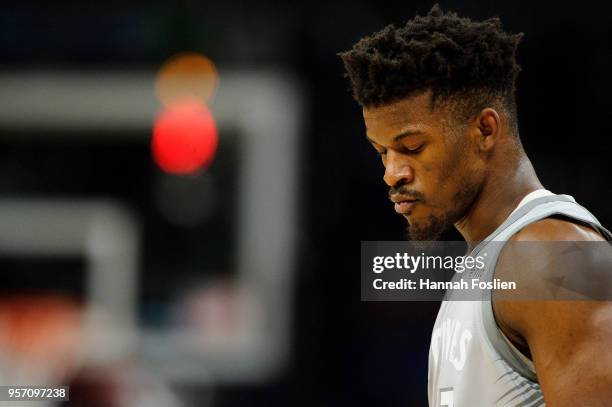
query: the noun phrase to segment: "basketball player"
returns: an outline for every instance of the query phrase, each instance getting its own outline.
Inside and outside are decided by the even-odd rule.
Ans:
[[[520,142],[515,101],[515,81],[520,70],[514,54],[522,36],[503,32],[499,18],[476,22],[434,7],[425,17],[417,16],[402,27],[389,26],[357,43],[349,51],[340,53],[356,100],[362,106],[368,140],[380,155],[384,166],[384,181],[390,188],[390,197],[396,211],[406,219],[412,240],[434,240],[453,225],[468,242],[482,242],[486,247],[492,241],[519,242],[575,241],[604,242],[612,236],[593,216],[570,196],[553,194],[541,185]],[[496,301],[494,295],[491,301],[443,301],[438,315],[430,346],[428,394],[430,406],[612,406],[612,301]],[[549,273],[553,270],[534,269],[529,260],[498,249],[496,260],[488,263],[497,278],[516,281],[518,286],[533,287],[532,298],[542,294],[532,280],[536,274]],[[465,354],[463,359],[453,356],[452,352]]]

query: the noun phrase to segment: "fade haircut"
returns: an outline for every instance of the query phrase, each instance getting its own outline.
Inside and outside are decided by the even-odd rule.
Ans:
[[[487,106],[502,107],[508,115],[512,130],[518,135],[515,96],[515,82],[521,67],[516,63],[516,50],[523,34],[510,34],[503,31],[499,18],[492,18],[481,22],[459,17],[455,12],[444,13],[436,3],[426,16],[417,16],[401,27],[391,25],[359,41],[349,50],[338,54],[343,62],[351,85],[354,98],[364,108],[378,107],[431,90],[431,110],[439,100],[453,107],[462,119],[468,119]]]

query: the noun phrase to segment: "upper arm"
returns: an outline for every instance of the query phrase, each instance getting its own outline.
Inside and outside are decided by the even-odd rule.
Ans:
[[[521,338],[529,348],[547,405],[554,407],[575,405],[604,406],[612,405],[612,301],[568,301],[561,295],[557,300],[551,293],[555,290],[583,291],[585,299],[594,288],[609,289],[612,277],[612,263],[609,256],[599,256],[601,249],[593,250],[587,245],[579,245],[586,250],[559,253],[557,249],[563,245],[538,244],[544,242],[564,240],[569,244],[573,241],[596,241],[602,239],[594,232],[564,221],[547,219],[527,228],[512,239],[518,242],[534,242],[527,251],[533,250],[532,256],[526,256],[524,250],[511,246],[500,255],[495,277],[515,281],[524,287],[523,294],[532,301],[495,301],[494,310],[498,323],[516,337]]]

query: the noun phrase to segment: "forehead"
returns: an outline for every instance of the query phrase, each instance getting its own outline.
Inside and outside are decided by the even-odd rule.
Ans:
[[[367,108],[363,108],[363,115],[366,127],[366,132],[371,139],[378,139],[393,136],[408,130],[415,130],[424,131],[429,128],[436,127],[440,119],[435,111],[431,111],[431,92],[428,91],[420,94],[403,99],[381,107]]]

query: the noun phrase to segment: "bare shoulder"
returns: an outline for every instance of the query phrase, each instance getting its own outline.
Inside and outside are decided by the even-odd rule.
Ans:
[[[589,226],[577,223],[566,219],[550,217],[532,223],[513,235],[510,241],[521,241],[525,242],[530,241],[603,241],[605,240],[600,233]]]
[[[495,292],[493,307],[496,319],[502,330],[516,344],[531,354],[547,405],[563,406],[578,405],[612,405],[612,327],[612,246],[596,231],[587,226],[560,219],[549,218],[531,224],[516,234],[506,245],[499,258],[496,269],[496,278],[513,280],[523,287],[530,301],[510,300],[496,301]],[[567,293],[585,297],[578,300],[567,300]]]
[[[515,293],[493,294],[493,310],[498,323],[502,329],[516,344],[526,346],[526,338],[530,329],[544,329],[551,324],[559,323],[560,318],[574,318],[577,310],[595,305],[593,298],[608,298],[612,287],[612,275],[609,271],[612,266],[611,250],[601,250],[608,244],[599,232],[588,226],[559,218],[547,218],[531,224],[515,234],[505,246],[498,259],[495,276],[503,281],[514,281],[520,289]],[[577,307],[577,302],[582,300],[592,302]],[[511,295],[516,295],[516,300],[512,300]]]
[[[528,225],[513,236],[505,245],[498,259],[495,272],[495,277],[505,281],[514,281],[520,289],[516,294],[521,295],[520,299],[569,299],[563,294],[572,294],[568,291],[571,287],[576,295],[582,293],[588,297],[591,284],[597,280],[601,283],[610,279],[606,262],[610,261],[610,247],[600,232],[586,225],[559,218],[546,218]],[[581,300],[578,295],[571,300]]]

